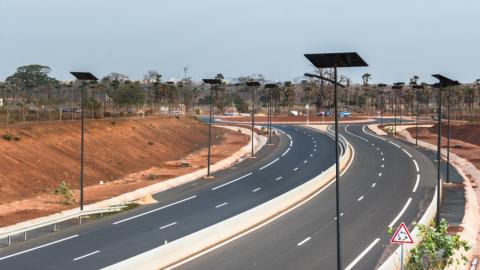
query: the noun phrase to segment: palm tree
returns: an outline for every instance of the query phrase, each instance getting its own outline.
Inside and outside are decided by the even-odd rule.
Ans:
[[[367,73],[366,73],[362,75],[363,84],[364,86],[368,86],[368,83],[371,78],[371,74]]]
[[[410,77],[410,84],[412,85],[416,85],[418,83],[419,77],[418,75],[413,75],[411,79]]]
[[[285,90],[284,89],[285,100],[287,104],[289,112],[292,109],[294,101],[295,95],[294,88],[292,82],[288,81],[287,80],[284,84]]]

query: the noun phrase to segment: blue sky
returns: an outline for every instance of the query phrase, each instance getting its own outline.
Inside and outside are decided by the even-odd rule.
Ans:
[[[311,0],[130,0],[0,0],[0,80],[13,73],[18,66],[35,63],[52,67],[52,75],[63,80],[71,79],[68,72],[72,70],[88,70],[101,77],[112,71],[124,73],[135,79],[140,79],[147,70],[157,70],[166,77],[183,77],[183,67],[189,66],[189,76],[199,79],[221,73],[228,77],[262,73],[270,80],[290,80],[312,69],[302,54],[323,52],[356,51],[370,64],[368,68],[345,69],[340,71],[357,82],[361,82],[361,74],[368,72],[372,74],[372,82],[407,81],[414,74],[420,75],[422,81],[433,82],[429,75],[433,73],[441,73],[464,82],[470,82],[480,77],[480,15],[480,0],[449,1],[445,0],[404,0],[400,1],[382,0],[337,0],[333,1]]]

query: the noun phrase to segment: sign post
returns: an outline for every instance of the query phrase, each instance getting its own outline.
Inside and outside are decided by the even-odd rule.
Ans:
[[[306,104],[305,107],[307,115],[307,123],[306,123],[308,127],[309,125],[309,104]]]
[[[410,234],[407,227],[403,221],[394,234],[391,240],[391,243],[397,244],[401,244],[400,264],[401,268],[399,269],[403,270],[404,268],[404,245],[405,243],[412,244],[414,243],[413,239]]]

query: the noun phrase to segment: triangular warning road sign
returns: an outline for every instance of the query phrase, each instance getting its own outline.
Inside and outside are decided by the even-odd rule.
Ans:
[[[406,244],[406,243],[410,244],[414,244],[413,239],[410,234],[405,224],[402,222],[398,229],[396,231],[394,235],[391,240],[391,243],[402,244]]]

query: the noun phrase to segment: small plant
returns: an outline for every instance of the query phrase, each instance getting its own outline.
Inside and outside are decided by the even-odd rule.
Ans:
[[[2,138],[3,136],[3,140],[4,139],[8,141],[11,141],[13,139],[13,135],[8,133],[4,133],[6,134],[3,134]]]
[[[148,144],[150,145],[154,145],[154,142],[153,141],[149,141]]]
[[[406,267],[409,270],[424,270],[443,269],[453,264],[465,264],[469,261],[463,254],[461,260],[455,260],[453,257],[455,251],[463,249],[464,251],[468,251],[471,248],[467,242],[463,240],[462,241],[458,235],[450,235],[448,232],[448,225],[446,220],[442,219],[442,220],[437,228],[434,223],[430,226],[426,226],[421,224],[417,225],[420,233],[420,238],[423,239],[418,245],[410,250],[410,255]]]
[[[116,125],[116,122],[114,121],[109,122],[112,124],[110,125]]]
[[[64,181],[62,181],[54,190],[53,194],[61,196],[61,198],[60,203],[70,205],[74,203],[74,195],[71,189],[68,184]]]
[[[13,140],[16,141],[20,141],[21,139],[18,135],[14,137]]]
[[[155,180],[157,177],[157,175],[151,173],[147,175],[147,179],[150,180]]]

